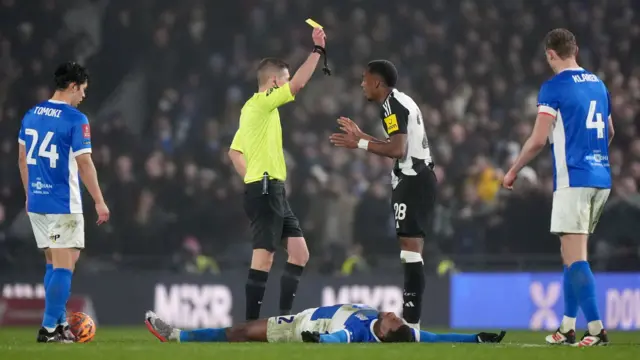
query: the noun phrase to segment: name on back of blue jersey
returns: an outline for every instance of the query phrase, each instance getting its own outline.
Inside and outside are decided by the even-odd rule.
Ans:
[[[60,118],[62,111],[61,109],[57,109],[51,108],[46,107],[36,106],[33,111],[35,115],[42,115],[51,117]]]
[[[590,82],[598,82],[600,81],[598,77],[596,75],[587,73],[584,73],[580,74],[572,75],[573,80],[575,83]]]

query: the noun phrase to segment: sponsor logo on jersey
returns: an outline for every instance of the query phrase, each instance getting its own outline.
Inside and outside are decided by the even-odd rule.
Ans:
[[[388,135],[399,130],[399,127],[396,115],[392,114],[385,118],[384,117],[384,121],[386,125]]]

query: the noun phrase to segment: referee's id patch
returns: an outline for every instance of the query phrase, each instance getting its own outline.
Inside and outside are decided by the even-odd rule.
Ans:
[[[388,135],[399,130],[399,126],[397,120],[396,114],[392,114],[385,118],[384,117],[384,121],[386,125]]]

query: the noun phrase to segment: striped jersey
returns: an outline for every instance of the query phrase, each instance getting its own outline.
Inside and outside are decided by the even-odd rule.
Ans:
[[[382,105],[381,112],[382,123],[386,133],[389,137],[399,134],[407,134],[407,146],[405,157],[396,161],[394,168],[394,175],[400,173],[411,176],[417,175],[423,169],[432,162],[428,141],[421,112],[419,107],[412,98],[394,88]]]

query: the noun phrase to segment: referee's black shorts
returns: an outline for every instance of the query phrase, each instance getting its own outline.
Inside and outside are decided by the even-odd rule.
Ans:
[[[417,174],[412,176],[403,174],[399,171],[394,175],[398,177],[395,188],[392,191],[392,205],[394,213],[396,232],[398,237],[424,238],[429,234],[432,226],[436,200],[437,180],[431,164],[421,169]]]
[[[253,182],[245,185],[244,202],[244,209],[251,222],[253,249],[264,249],[273,253],[277,248],[278,244],[287,245],[283,241],[290,237],[302,237],[303,234],[298,220],[292,211],[286,198],[284,182],[277,180],[269,180],[268,185],[268,194],[263,194],[263,185],[262,181]]]

